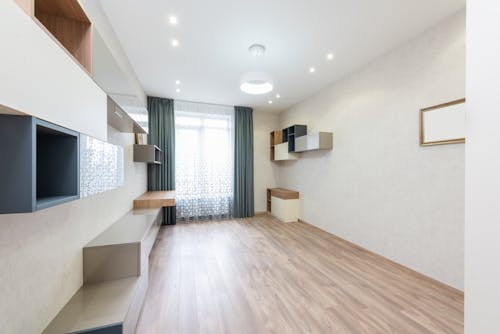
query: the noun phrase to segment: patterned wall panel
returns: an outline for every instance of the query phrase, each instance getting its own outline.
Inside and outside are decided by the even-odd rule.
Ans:
[[[80,192],[82,198],[121,187],[124,183],[124,154],[123,147],[115,145],[84,135],[80,135]]]

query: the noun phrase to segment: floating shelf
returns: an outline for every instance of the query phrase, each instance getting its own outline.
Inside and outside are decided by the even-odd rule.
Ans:
[[[134,162],[142,162],[154,164],[162,164],[162,156],[163,152],[158,146],[154,145],[142,145],[134,144]]]
[[[79,134],[75,132],[47,122],[28,116],[0,115],[0,173],[0,183],[2,187],[0,191],[0,213],[20,213],[36,211],[77,199],[80,195],[79,182]]]
[[[295,138],[295,152],[302,152],[320,150],[331,150],[333,147],[333,133],[329,132],[319,132],[319,133],[302,136]]]

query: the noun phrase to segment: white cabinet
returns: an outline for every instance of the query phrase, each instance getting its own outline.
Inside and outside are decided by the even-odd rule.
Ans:
[[[282,188],[267,188],[267,210],[275,217],[280,220],[284,222],[296,222],[299,218],[300,210],[299,193],[295,191]]]
[[[288,143],[286,142],[274,146],[274,161],[292,160],[296,160],[300,158],[300,154],[291,152],[288,152]]]
[[[320,132],[315,134],[309,134],[304,136],[296,137],[295,140],[295,152],[301,152],[317,150],[331,150],[333,146],[333,134],[330,132]]]
[[[300,209],[299,199],[283,199],[273,196],[271,198],[271,214],[280,220],[284,222],[294,222],[298,221],[299,215],[299,207]]]
[[[0,1],[0,21],[4,28],[0,30],[0,39],[2,43],[2,51],[0,55],[0,106],[6,107],[99,139],[107,141],[107,99],[106,95],[83,68],[77,64],[59,44],[13,1]]]

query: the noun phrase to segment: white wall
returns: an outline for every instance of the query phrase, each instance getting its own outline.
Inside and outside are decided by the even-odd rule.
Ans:
[[[133,134],[123,134],[109,128],[109,142],[124,146],[125,162],[125,184],[121,188],[30,214],[22,214],[0,215],[0,280],[1,293],[0,310],[0,333],[40,333],[82,284],[82,249],[85,244],[132,208],[132,202],[134,198],[146,191],[147,178],[146,165],[142,163],[134,163],[132,157],[132,146],[134,139]]]
[[[0,41],[2,41],[2,52],[0,52],[0,105],[28,114],[53,123],[88,135],[106,141],[107,131],[107,98],[105,93],[81,67],[37,24],[13,1],[0,1],[0,21],[6,28],[0,30]]]
[[[266,205],[266,189],[270,187],[276,187],[277,172],[278,172],[276,164],[270,161],[270,141],[269,136],[270,132],[279,128],[278,119],[278,114],[257,110],[253,112],[254,130],[254,206],[256,212],[263,212],[267,210]]]
[[[467,136],[466,151],[466,197],[465,244],[465,332],[469,334],[500,333],[499,311],[500,307],[500,159],[500,106],[499,102],[500,82],[500,2],[479,0],[477,1],[468,1],[467,14]]]
[[[419,147],[419,109],[465,97],[465,14],[463,10],[435,27],[281,114],[280,121],[282,127],[294,124],[307,124],[309,132],[334,131],[334,151],[305,153],[300,160],[283,164],[279,171],[279,185],[300,191],[302,219],[321,228],[456,288],[463,289],[464,225],[464,144],[424,147]]]

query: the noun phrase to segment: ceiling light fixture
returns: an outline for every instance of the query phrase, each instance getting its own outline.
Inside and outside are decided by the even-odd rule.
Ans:
[[[179,89],[178,87],[176,90],[177,93],[180,93],[181,91],[180,87]]]
[[[177,39],[173,39],[171,42],[171,44],[173,47],[177,47],[179,45],[179,41]]]
[[[310,67],[309,70],[310,73],[313,73],[317,70],[313,67]]]
[[[177,17],[172,15],[172,16],[169,17],[169,23],[172,25],[177,25],[178,22]]]
[[[242,78],[240,82],[240,89],[244,92],[248,94],[255,95],[259,95],[268,93],[273,90],[273,85],[272,81],[269,76],[265,73],[246,73]]]
[[[274,101],[270,100],[269,99],[268,104],[272,104],[273,102]]]
[[[326,57],[328,61],[329,60],[333,60],[334,56],[333,53],[328,53]]]
[[[248,49],[251,55],[255,57],[259,57],[264,55],[266,50],[265,46],[260,44],[252,44]]]
[[[276,94],[276,98],[279,99],[280,99],[281,95],[280,97],[280,94]]]
[[[180,85],[180,81],[178,80],[176,80],[175,83],[176,85]]]

